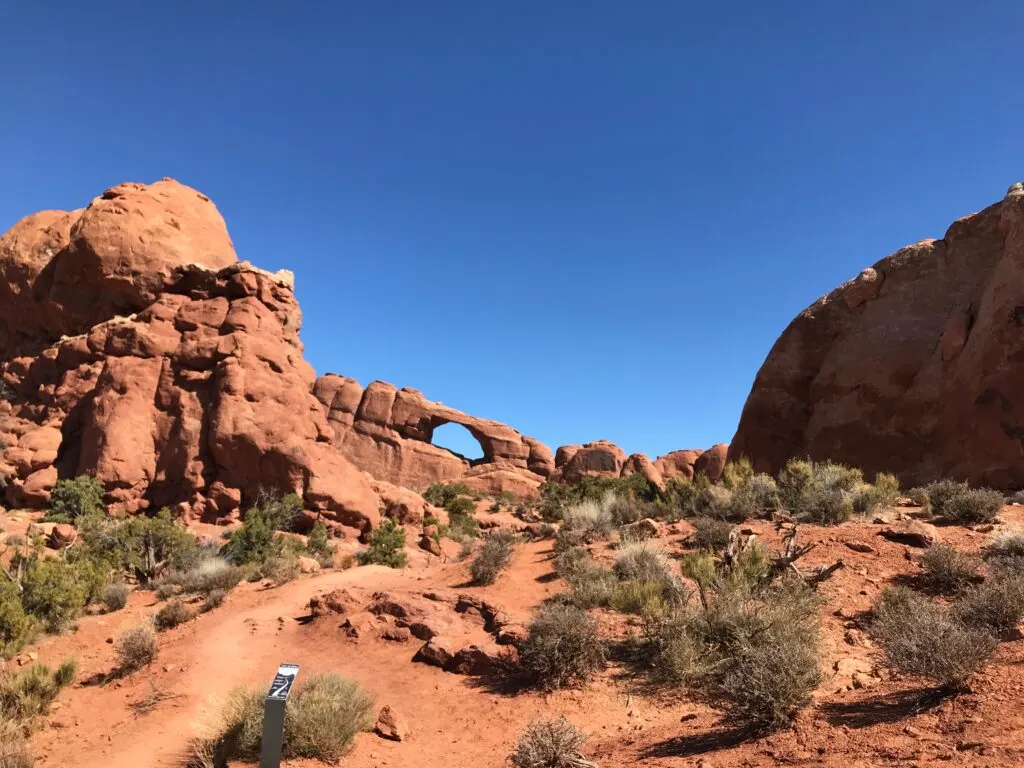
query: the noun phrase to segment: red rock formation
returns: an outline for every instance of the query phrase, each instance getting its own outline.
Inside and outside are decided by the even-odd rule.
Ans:
[[[378,520],[384,488],[378,489],[330,444],[334,433],[312,390],[315,379],[298,337],[301,316],[288,273],[272,275],[237,261],[222,219],[207,197],[167,179],[154,185],[125,184],[108,191],[82,212],[30,215],[0,239],[0,373],[8,396],[0,414],[6,448],[0,457],[0,474],[6,478],[8,501],[20,505],[42,505],[58,476],[93,474],[107,487],[108,499],[127,511],[185,501],[192,513],[225,516],[264,487],[301,493],[307,507],[343,524],[364,528]]]
[[[555,468],[551,451],[543,444],[501,423],[477,418],[428,400],[417,390],[406,388],[399,390],[387,382],[374,381],[364,389],[355,380],[329,373],[316,381],[313,392],[322,404],[333,431],[335,445],[352,463],[376,477],[406,487],[423,488],[433,483],[458,480],[478,489],[492,492],[509,491],[522,495],[532,494]],[[483,458],[474,462],[431,442],[435,428],[448,423],[463,425],[480,444]]]
[[[730,451],[732,456],[748,456],[759,470],[776,471],[794,455],[834,460],[862,467],[869,473],[895,471],[906,486],[948,476],[1003,489],[1024,487],[1024,395],[1018,383],[1024,372],[1024,188],[1016,184],[1002,201],[952,224],[942,240],[925,240],[897,251],[808,307],[787,328],[772,349],[755,380]]]
[[[707,451],[693,450],[674,451],[653,461],[641,453],[632,454],[627,457],[620,447],[609,441],[600,440],[580,446],[575,445],[563,446],[557,450],[555,458],[556,469],[551,479],[571,483],[578,482],[584,477],[627,477],[638,472],[660,488],[664,487],[665,480],[679,475],[691,480],[696,472],[703,472],[716,481],[720,478],[725,462],[728,446],[723,444],[716,445]]]

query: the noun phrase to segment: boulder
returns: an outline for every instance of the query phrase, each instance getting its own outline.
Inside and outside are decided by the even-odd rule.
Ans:
[[[493,642],[485,645],[470,645],[459,650],[444,666],[445,670],[456,674],[478,676],[492,674],[500,670],[504,660],[508,658],[515,651],[508,646],[502,647]]]
[[[1018,386],[1024,367],[1024,188],[1015,184],[1001,201],[953,223],[941,239],[922,240],[880,260],[800,313],[776,341],[755,379],[729,452],[750,458],[759,471],[777,472],[794,455],[834,461],[862,468],[869,477],[883,471],[896,473],[905,488],[948,477],[1003,490],[1024,487],[1024,391]]]
[[[639,474],[643,476],[655,486],[660,489],[664,489],[665,483],[664,477],[660,471],[648,457],[641,453],[636,453],[629,456],[624,463],[621,472],[621,477],[625,477],[635,474]]]
[[[661,529],[657,521],[650,518],[645,518],[622,527],[622,538],[637,541],[655,538],[660,535]]]
[[[674,451],[659,457],[654,461],[654,465],[665,480],[675,477],[682,477],[686,479],[694,479],[694,464],[703,451],[686,449]]]
[[[47,546],[52,549],[59,549],[69,546],[75,542],[77,538],[77,532],[74,526],[67,524],[55,524],[47,537]]]
[[[700,454],[695,461],[693,466],[694,474],[704,474],[715,483],[720,480],[727,461],[729,444],[717,444]]]
[[[386,739],[400,742],[409,739],[410,731],[404,719],[389,705],[385,705],[380,711],[373,730],[381,737]]]
[[[441,637],[435,636],[425,643],[418,651],[411,661],[427,664],[433,666],[444,668],[451,662],[455,654],[451,641]]]
[[[937,529],[933,525],[912,520],[900,524],[883,528],[878,534],[891,541],[919,548],[929,548],[938,540]]]
[[[564,482],[571,483],[579,482],[583,477],[620,477],[627,457],[625,453],[612,442],[601,440],[586,444],[574,450],[564,452],[560,449],[559,454],[564,460],[558,467],[557,478]]]

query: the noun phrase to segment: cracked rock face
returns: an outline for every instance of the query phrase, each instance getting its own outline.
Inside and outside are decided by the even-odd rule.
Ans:
[[[869,472],[896,471],[905,486],[950,476],[998,488],[1020,488],[1024,480],[1024,318],[1024,191],[1014,184],[1003,201],[953,223],[942,240],[925,240],[897,251],[811,305],[797,316],[776,342],[757,375],[729,451],[730,458],[749,456],[760,471],[778,471],[790,457],[807,456],[855,465]]]

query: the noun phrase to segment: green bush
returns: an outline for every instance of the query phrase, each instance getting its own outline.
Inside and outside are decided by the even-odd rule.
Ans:
[[[255,511],[273,531],[293,531],[295,520],[303,510],[303,499],[295,493],[280,494],[263,489],[259,492],[250,514]]]
[[[434,506],[444,508],[450,511],[450,505],[461,497],[472,496],[473,493],[466,483],[436,483],[429,486],[422,494],[423,499],[428,503]]]
[[[921,595],[905,588],[887,588],[880,596],[873,610],[874,616],[872,631],[883,651],[886,662],[891,668],[900,672],[930,679],[942,689],[957,690],[964,688],[972,675],[985,664],[996,648],[996,640],[985,630],[970,626],[957,619],[949,610]]]
[[[22,580],[22,605],[27,613],[39,619],[47,631],[56,633],[66,630],[85,608],[90,584],[82,578],[83,572],[81,568],[57,558],[35,557],[28,562]]]
[[[667,605],[664,595],[663,585],[657,582],[629,580],[615,584],[609,597],[608,604],[613,610],[623,613],[641,615],[651,615],[667,611]]]
[[[263,561],[259,567],[259,572],[262,578],[270,580],[277,586],[287,583],[297,578],[301,571],[297,556],[284,554],[280,556],[271,557]]]
[[[114,583],[106,586],[103,591],[102,596],[102,601],[107,612],[114,612],[123,609],[127,603],[130,591],[126,584],[120,583]]]
[[[923,580],[929,589],[940,594],[952,594],[981,579],[979,571],[981,562],[978,557],[946,545],[936,545],[926,550],[920,557],[924,569]]]
[[[470,572],[474,582],[479,585],[489,585],[494,583],[500,573],[510,564],[513,551],[517,538],[515,534],[500,531],[492,533],[485,537],[483,545],[470,566]]]
[[[102,484],[94,478],[86,475],[82,475],[71,479],[59,479],[51,492],[49,506],[45,519],[50,522],[67,523],[75,523],[84,518],[104,516],[105,512],[103,501],[104,490]]]
[[[220,557],[207,555],[200,559],[186,571],[171,573],[168,579],[170,583],[179,585],[184,593],[206,595],[215,590],[224,591],[230,591],[241,581],[244,575],[244,568],[234,565]]]
[[[407,562],[407,555],[405,549],[405,531],[390,518],[385,518],[378,527],[369,534],[368,541],[369,546],[368,550],[359,554],[360,564],[379,564],[394,568],[403,568]]]
[[[588,608],[608,605],[618,585],[618,580],[613,573],[597,564],[586,550],[580,547],[566,549],[556,557],[556,571],[571,588],[571,601],[580,608]]]
[[[655,501],[659,495],[657,487],[646,478],[638,473],[622,478],[584,477],[577,483],[569,484],[550,481],[545,482],[540,489],[541,497],[539,510],[543,519],[547,522],[556,522],[563,519],[565,511],[584,502],[599,502],[610,495],[621,500],[629,500],[641,504]]]
[[[998,638],[1011,639],[1024,615],[1024,573],[1001,571],[993,577],[961,594],[952,606],[953,616],[968,628],[983,630]]]
[[[520,668],[527,678],[541,688],[548,690],[586,683],[605,665],[605,652],[596,621],[584,610],[573,605],[549,603],[539,607],[527,628],[527,637],[518,646]]]
[[[282,554],[284,545],[282,539],[260,509],[255,507],[245,515],[242,526],[232,533],[222,552],[229,562],[239,566],[254,563],[261,563],[273,557],[278,557]]]
[[[16,671],[0,671],[0,720],[9,720],[28,724],[35,718],[47,714],[52,704],[62,689],[72,683],[77,673],[77,662],[71,658],[64,660],[56,670],[42,664],[35,664]]]
[[[307,537],[306,546],[308,550],[317,560],[321,566],[327,567],[333,560],[335,552],[335,548],[330,542],[326,525],[318,519],[314,524]]]
[[[752,474],[747,477],[732,479],[734,484],[722,510],[717,513],[724,519],[733,522],[740,522],[753,518],[759,518],[778,509],[781,505],[777,485],[774,479],[764,474]],[[712,511],[717,511],[713,505]]]
[[[18,651],[25,642],[30,631],[31,622],[23,607],[20,593],[16,584],[4,578],[0,580],[0,656],[8,656]]]
[[[507,759],[516,768],[580,768],[591,765],[581,755],[580,750],[588,738],[581,730],[569,722],[563,715],[556,719],[540,718],[531,722],[519,738],[513,751]]]
[[[158,647],[155,632],[149,624],[142,624],[125,631],[118,638],[115,645],[117,660],[116,670],[119,675],[126,676],[135,672],[152,663],[156,659]]]
[[[193,619],[197,616],[194,609],[179,600],[171,600],[162,607],[157,613],[154,618],[154,625],[159,630],[166,630],[176,627]]]
[[[713,485],[704,474],[700,474],[693,481],[681,476],[673,477],[668,480],[664,491],[656,506],[664,519],[673,522],[683,518],[702,517],[711,517],[717,519],[725,519],[729,514],[729,507],[733,496],[727,488]]]
[[[370,728],[372,724],[373,699],[358,686],[334,673],[315,675],[300,683],[286,704],[283,740],[283,756],[286,760],[305,758],[335,763],[348,751],[355,735]],[[229,697],[224,710],[208,734],[193,741],[191,767],[202,768],[215,763],[214,757],[224,761],[231,760],[255,761],[259,759],[263,725],[263,690],[236,689]]]
[[[734,490],[743,486],[750,482],[756,473],[750,460],[743,456],[740,460],[727,462],[722,472],[721,481],[725,487]]]
[[[203,609],[205,611],[210,611],[222,605],[227,593],[224,589],[214,589],[207,593],[204,600]]]

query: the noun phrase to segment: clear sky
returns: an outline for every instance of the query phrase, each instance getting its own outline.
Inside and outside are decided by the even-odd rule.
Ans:
[[[79,207],[116,182],[174,177],[212,196],[227,219],[239,256],[266,268],[294,269],[305,320],[303,339],[315,369],[407,386],[475,415],[503,421],[554,446],[603,438],[651,455],[730,440],[755,373],[784,326],[811,301],[903,244],[943,234],[950,221],[1000,199],[1011,183],[1024,178],[1024,71],[1021,66],[1024,3],[995,0],[980,4],[939,0],[708,3],[582,0],[346,2],[102,2],[7,0],[0,4],[0,231],[37,209]]]

